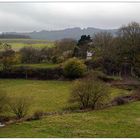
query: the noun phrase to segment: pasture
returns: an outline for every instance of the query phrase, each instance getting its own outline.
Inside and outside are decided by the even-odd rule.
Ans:
[[[59,137],[139,137],[140,135],[139,131],[140,127],[140,123],[139,119],[140,113],[139,109],[140,107],[140,102],[136,102],[130,104],[119,106],[109,108],[101,110],[92,111],[81,113],[72,113],[60,115],[47,116],[40,120],[34,121],[27,121],[19,123],[7,125],[6,127],[0,129],[0,137]],[[70,92],[74,81],[44,81],[38,80],[4,79],[6,80],[0,79],[0,88],[6,91],[7,95],[11,96],[29,96],[33,99],[31,101],[32,105],[30,109],[29,114],[33,114],[36,110],[40,110],[49,112],[58,111],[62,111],[64,108],[69,106],[68,100],[70,96]],[[111,97],[113,98],[119,95],[129,94],[130,92],[126,90],[111,87]]]
[[[54,42],[49,41],[45,40],[41,40],[27,39],[1,39],[1,42],[7,43],[12,46],[12,49],[16,51],[18,51],[22,48],[24,47],[28,47],[31,46],[37,48],[41,48],[39,49],[46,47],[48,48],[55,47]]]
[[[32,106],[30,110],[30,113],[32,113],[36,110],[51,111],[57,111],[61,110],[66,106],[68,97],[69,97],[69,91],[71,86],[71,82],[64,81],[66,82],[60,81],[48,81],[30,80],[9,80],[5,79],[7,80],[0,80],[0,88],[6,91],[7,95],[10,96],[29,96],[33,99],[32,100],[31,102]]]
[[[5,128],[0,128],[0,137],[16,137],[14,138],[29,137],[36,138],[40,137],[45,138],[50,137],[48,138],[54,137],[73,138],[73,137],[77,138],[81,137],[104,138],[108,137],[109,138],[115,137],[116,138],[140,137],[140,114],[139,107],[140,109],[140,104],[139,102],[135,102],[130,104],[119,106],[114,107],[103,110],[81,113],[75,113],[62,115],[48,116],[41,120],[28,122],[18,123],[4,127]]]
[[[68,101],[73,83],[75,82],[73,81],[55,81],[49,80],[45,81],[39,80],[35,80],[11,79],[1,79],[0,82],[0,89],[4,90],[8,96],[27,96],[32,97],[32,101],[31,103],[33,104],[30,110],[31,114],[32,113],[36,110],[38,110],[40,109],[44,111],[51,111],[49,112],[55,111],[59,111],[63,109],[68,106]],[[112,99],[120,95],[125,95],[130,93],[129,91],[121,89],[115,88],[111,88],[111,97]]]
[[[24,66],[25,67],[38,68],[54,68],[60,66],[60,64],[44,63],[39,63],[37,64],[18,64],[13,66],[17,67]]]

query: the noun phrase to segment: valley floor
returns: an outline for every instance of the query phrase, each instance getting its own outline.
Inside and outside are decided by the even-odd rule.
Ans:
[[[34,138],[45,137],[43,138],[52,137],[63,137],[67,138],[72,137],[113,137],[140,137],[140,102],[134,102],[125,105],[117,106],[101,110],[92,111],[81,113],[72,113],[61,115],[57,115],[47,116],[40,120],[28,121],[8,125],[0,129],[0,137],[4,137],[7,138],[11,137],[22,138],[27,137]],[[35,110],[41,109],[44,111],[59,111],[68,105],[68,101],[70,94],[69,95],[73,82],[61,81],[50,81],[28,80],[23,80],[5,79],[7,80],[0,79],[0,88],[6,91],[7,94],[11,96],[29,96],[33,97],[33,102],[32,107],[29,113],[32,114]],[[123,90],[116,88],[112,88],[112,97],[117,96],[121,94],[128,94],[128,90]],[[9,116],[8,112],[7,113]]]
[[[16,137],[20,138],[27,137],[37,138],[42,137],[46,138],[49,137],[68,137],[66,138],[73,137],[100,137],[98,138],[107,137],[112,137],[116,138],[121,137],[127,138],[128,137],[140,137],[140,102],[136,102],[130,104],[114,107],[108,109],[83,113],[75,113],[63,115],[49,116],[41,120],[19,123],[7,126],[3,128],[0,128],[0,137]]]

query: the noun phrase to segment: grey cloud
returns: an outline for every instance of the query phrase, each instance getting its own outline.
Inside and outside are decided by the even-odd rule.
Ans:
[[[39,3],[41,4],[33,3],[23,3],[25,4],[19,3],[12,3],[6,4],[0,3],[0,30],[1,32],[8,31],[30,31],[46,29],[47,30],[51,30],[67,28],[72,27],[82,27],[82,28],[86,27],[107,28],[117,28],[123,24],[127,24],[129,22],[133,21],[140,22],[140,16],[139,18],[140,8],[140,4],[120,3]]]

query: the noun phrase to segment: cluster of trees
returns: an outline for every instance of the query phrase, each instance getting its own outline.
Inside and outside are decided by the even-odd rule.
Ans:
[[[56,63],[60,63],[71,57],[72,57],[73,51],[76,45],[76,41],[71,39],[62,39],[64,40],[56,41],[55,43],[55,47],[53,48],[45,48],[47,47],[40,49],[39,49],[31,47],[25,47],[21,49],[19,53],[20,53],[22,57],[21,58],[22,63],[36,63],[47,62]]]
[[[55,47],[53,48],[47,48],[45,47],[41,49],[32,47],[24,47],[19,50],[19,52],[15,52],[9,44],[5,43],[0,43],[0,63],[2,67],[2,69],[6,70],[6,69],[10,68],[13,64],[22,63],[26,63],[30,64],[37,63],[47,63],[45,62],[54,63],[59,63],[63,62],[69,58],[71,58],[73,54],[73,51],[76,45],[76,41],[71,39],[62,39],[64,40],[56,41],[55,43]]]
[[[76,57],[85,61],[87,57],[87,51],[89,51],[94,52],[91,60],[86,61],[86,64],[92,64],[92,68],[97,68],[110,75],[125,75],[138,76],[140,77],[140,42],[140,24],[135,22],[133,22],[120,28],[117,35],[113,36],[111,33],[105,32],[96,33],[92,38],[90,36],[82,35],[80,39],[76,41],[72,39],[65,39],[58,41],[55,42],[55,47],[51,48],[45,48],[39,49],[31,47],[25,47],[23,48],[18,52],[13,51],[10,45],[3,43],[0,44],[1,48],[0,55],[0,60],[1,64],[3,67],[3,69],[7,69],[9,67],[14,63],[40,63],[44,62],[57,63],[61,63],[69,59],[69,58]]]
[[[131,23],[126,26],[121,27],[118,32],[118,34],[117,36],[113,36],[112,34],[105,32],[98,33],[93,36],[91,46],[90,44],[89,49],[95,52],[91,61],[94,63],[94,66],[99,68],[99,66],[101,70],[108,74],[121,75],[123,76],[124,75],[140,76],[140,24],[138,23],[132,22],[134,23]]]
[[[12,64],[16,64],[16,61],[18,61],[18,59],[16,59],[16,54],[14,50],[12,50],[11,46],[5,43],[0,43],[0,63],[3,70],[5,70],[11,67]]]
[[[84,59],[86,59],[87,55],[87,51],[89,50],[90,44],[91,43],[92,43],[91,37],[88,35],[89,36],[83,35],[82,35],[78,42],[76,47],[75,47],[73,52],[73,56],[76,57]]]

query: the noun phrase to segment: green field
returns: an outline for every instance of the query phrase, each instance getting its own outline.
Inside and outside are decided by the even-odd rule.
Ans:
[[[32,97],[33,101],[32,103],[33,103],[31,110],[31,112],[34,112],[35,110],[42,109],[45,111],[58,111],[63,109],[68,105],[67,101],[68,101],[72,85],[74,81],[56,81],[52,80],[48,81],[34,80],[26,80],[20,79],[16,80],[12,79],[4,79],[0,80],[0,89],[6,91],[7,95],[10,96],[28,96]],[[115,88],[111,88],[111,92],[112,98],[113,98],[120,95],[128,94],[129,92],[126,90],[119,89]]]
[[[116,138],[121,137],[127,138],[128,137],[140,137],[140,102],[135,102],[137,103],[131,103],[131,104],[114,107],[107,109],[98,111],[94,111],[85,113],[76,113],[68,114],[60,116],[59,115],[53,116],[49,116],[41,120],[19,123],[7,126],[4,128],[0,128],[0,137],[19,137],[17,138],[26,137],[33,137],[31,138],[37,137],[35,138],[42,137],[72,137],[100,137],[98,138],[105,137],[112,137]]]
[[[7,95],[12,96],[27,96],[25,95],[32,97],[32,107],[30,111],[30,112],[34,112],[36,110],[40,109],[46,111],[57,111],[61,110],[66,106],[68,97],[69,95],[69,91],[71,86],[71,82],[64,81],[66,82],[60,81],[48,81],[30,80],[0,80],[0,88],[6,91]]]
[[[50,48],[55,46],[54,43],[54,42],[49,41],[45,40],[41,40],[27,39],[0,39],[1,42],[7,43],[12,46],[12,49],[16,50],[14,51],[19,51],[21,48],[26,47],[33,46],[31,47],[40,48],[44,48],[45,47]]]
[[[35,44],[44,43],[45,44],[50,42],[52,41],[44,40],[30,39],[0,39],[1,42],[6,43],[20,43],[31,44]]]
[[[16,67],[23,66],[35,68],[54,68],[59,66],[61,64],[57,64],[45,63],[40,63],[38,64],[21,64],[13,65]]]
[[[69,114],[61,115],[48,116],[40,120],[36,121],[27,121],[20,123],[12,124],[0,129],[0,137],[140,137],[140,110],[139,112],[140,106],[140,102],[136,102],[125,105],[113,107],[107,109],[88,112],[82,113],[73,113]],[[7,80],[9,79],[4,80],[0,79],[0,88],[6,91],[9,96],[28,96],[32,97],[32,106],[29,113],[31,114],[37,110],[48,111],[52,112],[53,111],[60,111],[69,106],[68,101],[73,81],[50,81],[28,80]],[[121,94],[128,94],[129,92],[125,90],[115,88],[111,88],[112,98]]]
[[[33,44],[19,43],[7,43],[11,45],[13,50],[18,51],[22,48],[25,47],[29,47],[42,48],[46,47],[49,48],[54,47],[54,44],[53,43],[49,43],[43,44],[42,43],[38,44]]]

